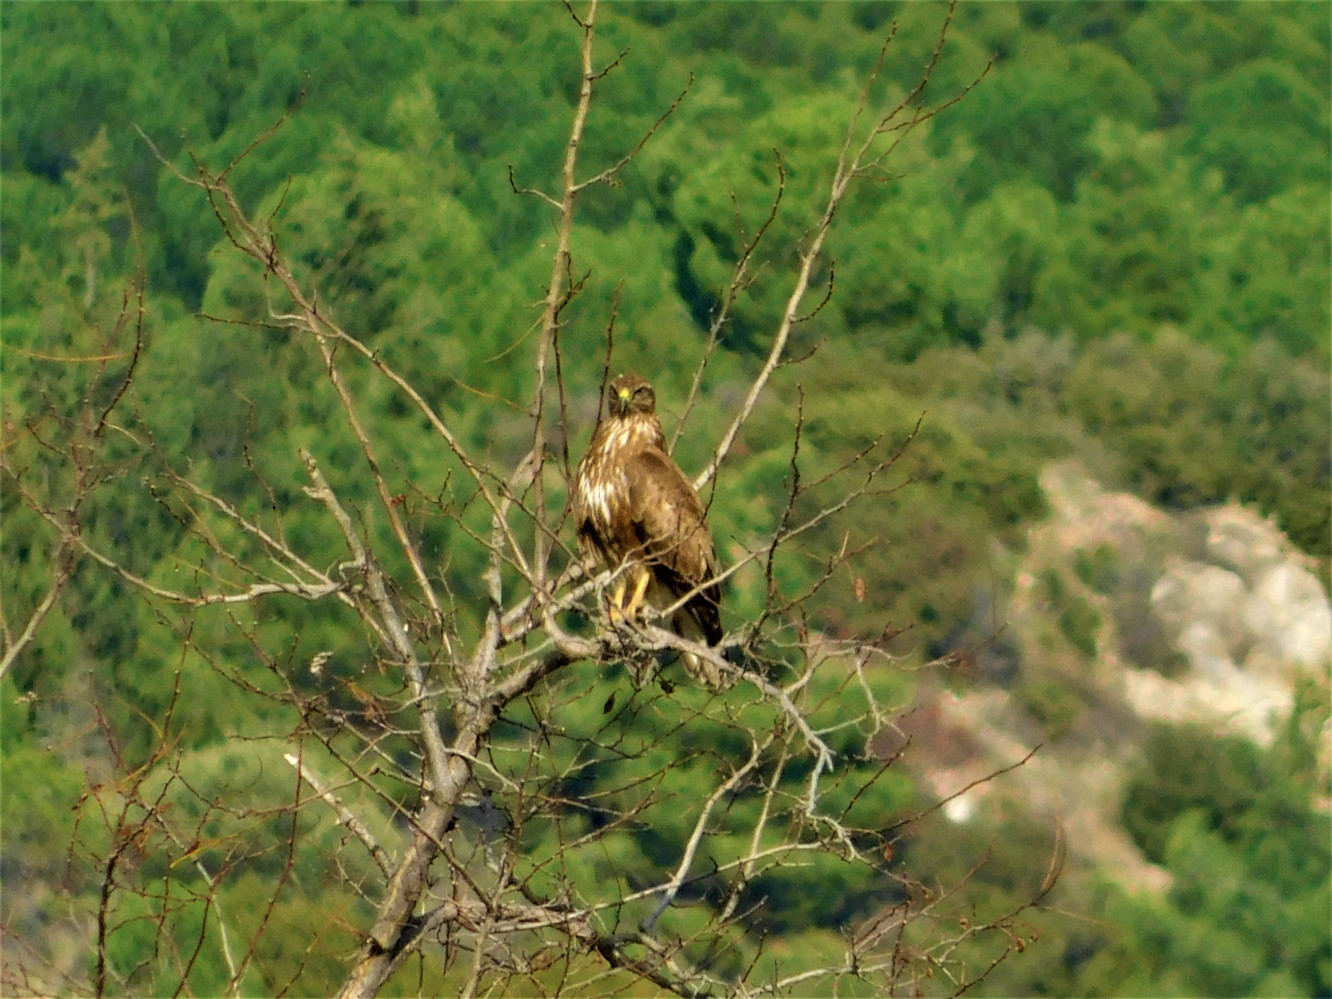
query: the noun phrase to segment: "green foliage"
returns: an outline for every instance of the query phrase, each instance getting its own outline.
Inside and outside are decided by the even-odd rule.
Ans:
[[[1152,730],[1144,747],[1143,763],[1136,777],[1129,782],[1124,802],[1124,824],[1148,858],[1158,862],[1164,861],[1171,823],[1183,813],[1197,809],[1207,828],[1232,841],[1238,837],[1237,821],[1253,807],[1261,791],[1261,751],[1251,743],[1239,737],[1214,738],[1196,726],[1161,725]]]
[[[1012,935],[1035,940],[1052,921],[1038,911],[1024,913],[1017,919],[1005,919],[1012,911],[1014,901],[1036,898],[1056,853],[1058,830],[1049,822],[1041,821],[1014,808],[1007,808],[992,822],[952,823],[937,812],[918,825],[905,845],[905,864],[920,876],[926,886],[956,885],[956,925],[980,924],[992,920],[1004,920]],[[1056,904],[1062,901],[1062,893],[1056,888]],[[1023,958],[1014,959],[1019,968],[1025,963]],[[939,908],[955,911],[941,903]],[[1013,994],[1001,990],[992,994]]]
[[[1157,902],[1123,897],[1116,906],[1115,921],[1125,928],[1127,939],[1113,949],[1119,965],[1129,976],[1114,987],[1138,990],[1147,983],[1182,994],[1321,995],[1332,985],[1332,946],[1325,931],[1332,913],[1332,851],[1328,846],[1332,831],[1327,815],[1313,812],[1278,758],[1270,751],[1259,758],[1259,785],[1243,795],[1230,791],[1241,778],[1204,772],[1193,797],[1219,792],[1228,812],[1220,815],[1213,799],[1186,808],[1183,796],[1163,783],[1157,815],[1172,815],[1168,825],[1151,827],[1167,832],[1160,856],[1176,880],[1165,898]],[[1125,806],[1145,815],[1148,810],[1141,792]],[[1222,750],[1228,763],[1243,758],[1231,748]]]
[[[1265,750],[1237,737],[1219,737],[1199,726],[1157,726],[1148,733],[1142,757],[1125,793],[1124,820],[1139,846],[1170,873],[1170,887],[1160,893],[1142,886],[1132,890],[1097,875],[1072,874],[1064,891],[1090,917],[1086,921],[1046,922],[1028,960],[1003,965],[986,985],[991,994],[1213,996],[1218,995],[1319,996],[1332,984],[1332,945],[1326,932],[1332,909],[1332,820],[1310,802],[1327,777],[1314,757],[1328,714],[1326,688],[1305,685],[1278,741]]]
[[[1056,613],[1059,630],[1071,645],[1086,658],[1096,657],[1101,620],[1100,613],[1081,595],[1071,591],[1058,571],[1051,568],[1042,571],[1042,578],[1050,600]]]
[[[1083,143],[1095,120],[1099,103],[1094,92],[1095,78],[1075,72],[1076,50],[1060,46],[1046,35],[1022,35],[1020,54],[1013,64],[994,75],[984,100],[960,104],[957,113],[945,120],[941,138],[964,137],[973,156],[965,181],[966,201],[980,201],[994,183],[1028,178],[1063,201],[1072,196],[1072,180],[1091,165]]]
[[[41,735],[49,732],[45,725],[35,731],[30,726],[39,719],[34,699],[21,696],[11,677],[7,675],[0,684],[0,778],[7,800],[23,802],[23,809],[7,810],[0,834],[0,873],[7,884],[57,882],[67,879],[67,854],[75,829],[73,807],[84,785],[84,773],[76,760],[62,757],[51,745],[43,745]],[[22,923],[33,917],[28,905],[19,907],[19,919]],[[71,891],[84,888],[76,876],[67,883]]]
[[[1168,899],[1173,919],[1163,944],[1171,949],[1171,965],[1195,969],[1198,994],[1236,993],[1271,994],[1294,982],[1300,994],[1321,995],[1332,983],[1332,948],[1325,931],[1332,914],[1332,826],[1326,814],[1312,809],[1308,797],[1320,780],[1314,755],[1319,726],[1326,717],[1325,697],[1312,697],[1308,687],[1289,719],[1284,737],[1271,749],[1261,750],[1238,738],[1217,738],[1190,727],[1158,728],[1148,741],[1141,770],[1129,786],[1124,805],[1125,825],[1147,853],[1165,863],[1177,879]]]
[[[1273,343],[1262,340],[1229,366],[1214,352],[1166,328],[1150,345],[1122,335],[1089,345],[1068,381],[1066,403],[1092,434],[1115,444],[1115,476],[1122,476],[1134,490],[1167,507],[1184,508],[1236,498],[1270,505],[1296,543],[1325,558],[1329,552],[1328,520],[1322,499],[1332,485],[1332,468],[1326,459],[1332,436],[1326,417],[1329,399],[1327,381],[1293,360]],[[1253,464],[1260,454],[1266,470],[1255,477]],[[1278,497],[1278,482],[1287,488]]]
[[[1023,683],[1019,689],[1019,696],[1022,706],[1040,725],[1050,740],[1057,740],[1070,733],[1083,713],[1085,706],[1066,684],[1057,679],[1045,680],[1031,680]]]
[[[796,353],[818,348],[810,364],[783,371],[719,476],[709,513],[728,562],[758,548],[783,518],[793,487],[831,476],[795,501],[791,517],[809,517],[859,483],[835,470],[848,446],[885,460],[925,417],[904,456],[846,518],[807,531],[771,565],[771,585],[786,599],[814,590],[809,624],[830,634],[879,636],[889,622],[927,653],[992,636],[1006,568],[1046,506],[1036,476],[1048,460],[1074,453],[1110,483],[1177,509],[1237,498],[1269,512],[1306,552],[1331,559],[1329,395],[1328,6],[1252,4],[963,4],[926,97],[949,97],[995,59],[990,75],[963,103],[908,135],[880,175],[847,202],[815,280],[833,285],[832,302],[794,331]],[[195,505],[153,499],[173,473],[186,473],[328,569],[346,550],[303,492],[296,447],[313,450],[373,542],[390,529],[366,509],[365,459],[313,347],[273,319],[289,305],[230,249],[203,194],[167,168],[225,167],[294,106],[301,106],[230,174],[333,317],[372,346],[449,419],[470,452],[511,468],[531,444],[525,343],[550,271],[549,205],[511,188],[555,189],[578,81],[576,41],[560,9],[495,4],[159,5],[1,5],[4,448],[21,472],[0,487],[5,631],[22,625],[45,593],[60,538],[17,489],[59,512],[73,499],[73,463],[126,374],[140,324],[132,289],[146,281],[142,353],[129,399],[88,472],[96,485],[79,510],[81,535],[155,586],[244,588],[264,546]],[[560,331],[572,451],[584,440],[614,305],[615,365],[653,374],[668,417],[679,407],[736,258],[766,216],[785,170],[781,206],[715,354],[677,456],[700,468],[783,311],[789,277],[890,19],[902,25],[869,105],[897,102],[932,52],[938,10],[871,4],[641,5],[603,11],[598,61],[629,51],[602,88],[580,151],[589,174],[619,161],[694,75],[691,95],[611,185],[582,193],[570,276],[585,282]],[[205,940],[186,987],[202,995],[226,986],[216,920],[233,920],[240,937],[270,920],[247,990],[317,994],[335,988],[365,903],[327,889],[339,835],[328,820],[302,825],[293,876],[269,911],[281,859],[259,848],[276,830],[211,814],[209,801],[244,778],[271,804],[294,786],[284,764],[233,758],[232,740],[297,724],[278,698],[293,689],[355,719],[364,693],[392,694],[392,679],[364,675],[372,641],[347,619],[292,599],[183,617],[85,561],[1,686],[3,880],[96,897],[89,867],[61,852],[78,835],[82,860],[105,854],[107,832],[70,811],[113,745],[129,769],[149,761],[164,730],[174,733],[195,793],[159,776],[180,813],[246,845],[208,913],[189,863],[161,872],[171,951],[145,965],[159,908],[122,894],[111,956],[127,991],[172,992],[192,946]],[[1094,953],[1051,992],[1328,992],[1330,957],[1311,927],[1326,927],[1326,815],[1312,812],[1307,718],[1271,751],[1182,729],[1153,732],[1125,801],[1124,826],[1177,883],[1161,903],[1113,897],[1124,937],[1068,940]],[[572,791],[671,765],[653,808],[593,849],[555,852],[555,842],[644,802],[629,792],[597,814],[566,814],[525,843],[534,885],[648,880],[687,838],[703,781],[750,749],[682,683],[673,697],[627,691],[629,679],[570,670],[560,679],[577,697],[543,763]],[[466,609],[447,626],[464,638],[484,614],[480,565],[467,535],[487,530],[489,515],[402,395],[360,363],[346,365],[346,383],[423,553]],[[759,960],[789,973],[891,890],[827,858],[757,880],[774,935]],[[862,731],[829,737],[848,758],[826,799],[860,829],[877,830],[908,806],[908,782],[865,761]],[[1096,550],[1075,555],[1076,577],[1104,597],[1130,659],[1168,673],[1177,666],[1121,571]],[[1052,735],[1068,730],[1083,709],[1079,692],[1038,677],[1017,693]],[[1063,639],[1093,656],[1100,612],[1058,579],[1049,588]],[[1009,825],[990,903],[1040,865],[1035,831]],[[909,851],[944,880],[982,844],[948,828]],[[731,580],[730,623],[754,621],[769,597],[763,566]],[[752,799],[738,794],[698,863],[727,862]],[[845,675],[808,695],[821,725],[861,695]],[[521,749],[534,721],[514,711],[503,749]],[[366,813],[384,816],[401,788],[384,788]],[[186,533],[214,531],[224,559]],[[704,880],[690,900],[716,901],[717,882]],[[794,795],[806,774],[793,767],[782,785]],[[334,649],[321,678],[307,664]]]
[[[1327,91],[1306,80],[1297,68],[1276,59],[1260,58],[1236,66],[1198,88],[1190,101],[1189,118],[1211,125],[1194,133],[1193,144],[1204,161],[1220,165],[1228,185],[1243,201],[1264,201],[1285,184],[1326,181],[1329,136]]]
[[[1115,550],[1108,543],[1102,543],[1092,550],[1078,549],[1074,554],[1074,570],[1078,579],[1097,593],[1104,594],[1110,593],[1118,580]]]

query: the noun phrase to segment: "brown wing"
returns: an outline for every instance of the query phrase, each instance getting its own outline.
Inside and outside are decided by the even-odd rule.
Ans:
[[[708,644],[716,644],[722,637],[719,613],[720,585],[716,581],[718,562],[702,504],[689,481],[669,457],[657,447],[638,450],[629,460],[625,469],[629,487],[630,518],[637,542],[658,581],[672,597],[671,604],[696,590],[683,607]]]
[[[619,559],[611,547],[612,537],[602,530],[593,513],[593,500],[590,494],[590,485],[581,473],[575,480],[575,487],[571,497],[571,517],[574,523],[579,551],[584,561],[590,569],[593,560],[599,561],[602,567],[609,567],[617,563]]]

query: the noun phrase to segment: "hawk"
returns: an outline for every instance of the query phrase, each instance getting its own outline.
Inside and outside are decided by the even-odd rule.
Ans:
[[[687,478],[667,453],[664,435],[655,411],[655,394],[649,382],[628,372],[610,382],[607,416],[597,428],[572,481],[571,508],[581,554],[591,568],[622,570],[607,600],[610,620],[634,618],[645,605],[661,613],[678,604],[665,624],[674,632],[691,641],[714,646],[722,637],[717,557],[700,498]],[[684,663],[690,674],[717,689],[725,684],[718,666],[690,653],[683,654]]]

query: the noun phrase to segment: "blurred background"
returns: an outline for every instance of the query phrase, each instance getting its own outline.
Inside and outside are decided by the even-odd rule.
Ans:
[[[973,906],[999,907],[1040,885],[1057,819],[1069,850],[1066,874],[1015,954],[974,990],[982,995],[1332,995],[1332,827],[1329,823],[1330,488],[1329,82],[1332,5],[1288,3],[962,3],[920,103],[966,97],[911,131],[843,207],[820,276],[836,293],[794,336],[793,355],[721,472],[709,512],[724,560],[736,561],[772,530],[786,500],[796,406],[803,405],[800,452],[810,480],[878,437],[899,444],[924,419],[892,473],[900,488],[806,538],[778,570],[782,590],[802,593],[822,575],[821,550],[860,550],[811,600],[811,625],[831,638],[879,641],[898,657],[900,718],[879,749],[901,752],[902,801],[927,806],[1042,746],[1025,766],[952,799],[914,832],[897,859],[923,882],[953,883],[986,858],[967,886]],[[298,110],[230,176],[340,322],[406,374],[476,453],[512,467],[529,443],[530,347],[555,240],[548,204],[513,187],[555,191],[578,86],[578,34],[559,5],[8,3],[0,7],[4,435],[75,412],[94,356],[107,352],[126,285],[143,277],[146,346],[134,400],[163,454],[241,508],[285,507],[300,493],[293,450],[302,443],[350,469],[357,451],[318,363],[280,329],[218,323],[265,318],[268,289],[226,244],[203,193],[171,173],[231,163],[291,107]],[[757,254],[757,280],[733,307],[675,455],[687,471],[701,468],[767,350],[807,231],[883,40],[898,26],[870,103],[888,107],[916,85],[947,12],[933,3],[640,3],[602,7],[597,56],[623,59],[598,90],[581,154],[587,175],[617,162],[693,79],[685,100],[611,186],[590,188],[578,206],[573,270],[587,279],[560,334],[571,454],[581,454],[595,418],[609,320],[616,313],[614,366],[652,377],[668,433],[675,430],[732,268],[784,182],[780,209]],[[121,584],[85,565],[1,683],[3,926],[83,948],[65,902],[97,888],[74,872],[74,804],[115,754],[144,756],[172,699],[180,644]],[[146,579],[167,579],[190,554],[170,511],[108,485],[88,509],[87,530]],[[386,461],[425,498],[446,488],[428,428],[379,383],[355,384]],[[184,703],[191,750],[221,769],[229,740],[268,710],[224,678],[248,653],[237,647]],[[2,499],[5,630],[28,618],[52,570],[41,524],[11,488]],[[806,893],[856,891],[826,880],[779,900],[770,932],[797,952],[834,938],[872,905],[801,909]],[[423,544],[460,600],[482,592],[479,565],[440,519],[422,525]],[[270,955],[310,995],[338,979],[343,952],[303,955]],[[767,585],[757,572],[736,577],[727,603],[733,627],[760,612]],[[294,934],[322,908],[313,886],[273,915]],[[344,640],[304,620],[302,657]],[[229,889],[238,912],[265,890],[257,874]],[[834,484],[805,502],[834,502]]]

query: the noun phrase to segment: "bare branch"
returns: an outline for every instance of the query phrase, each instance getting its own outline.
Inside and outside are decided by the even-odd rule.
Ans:
[[[691,73],[684,87],[679,94],[656,120],[634,147],[611,166],[591,177],[573,186],[572,193],[576,194],[589,187],[611,181],[620,170],[635,158],[666,122],[676,111],[687,95],[694,82],[694,75]],[[620,63],[618,58],[613,66]]]
[[[336,813],[339,822],[361,841],[380,870],[387,876],[391,876],[392,872],[388,856],[362,821],[344,805],[332,791],[310,771],[300,758],[292,754],[284,754],[284,760],[297,771],[316,793]]]
[[[716,787],[706,800],[687,843],[679,865],[667,887],[658,906],[641,927],[645,934],[652,934],[659,918],[674,900],[693,862],[698,846],[704,835],[713,809],[723,796],[731,792],[740,782],[757,768],[762,754],[773,739],[771,735],[761,744],[755,740],[752,744],[750,756],[747,762],[732,772],[731,776]]]
[[[17,637],[8,642],[0,662],[0,679],[5,675],[18,657],[34,638],[40,625],[55,604],[70,578],[74,567],[71,547],[63,536],[52,562],[54,566],[46,592],[29,616],[26,624]]]
[[[804,547],[855,503],[891,494],[883,437],[811,466],[800,394],[785,486],[773,496],[769,530],[739,537],[717,577],[628,619],[605,612],[602,591],[626,584],[631,563],[594,573],[578,560],[555,489],[571,476],[569,386],[587,384],[572,368],[599,353],[595,333],[574,352],[565,326],[592,277],[574,262],[578,197],[597,184],[614,185],[683,104],[695,77],[630,144],[592,172],[579,159],[601,82],[628,62],[628,50],[597,59],[599,3],[566,4],[578,45],[578,87],[557,179],[524,189],[510,167],[509,188],[555,210],[553,250],[538,321],[508,337],[494,361],[526,357],[534,389],[524,402],[501,398],[464,373],[445,372],[480,405],[509,404],[503,439],[487,439],[471,419],[446,418],[375,345],[335,319],[320,281],[336,263],[315,264],[282,225],[290,181],[251,213],[241,204],[232,176],[291,115],[288,111],[221,169],[167,170],[203,191],[228,253],[242,254],[264,292],[259,314],[218,319],[217,332],[280,330],[321,367],[356,459],[342,479],[312,449],[299,450],[294,504],[257,438],[226,454],[244,489],[209,485],[203,462],[158,443],[144,418],[118,416],[152,355],[142,281],[124,294],[119,318],[96,349],[67,351],[101,365],[75,416],[35,421],[0,459],[46,548],[50,572],[32,585],[34,610],[14,637],[5,621],[1,677],[27,648],[81,567],[105,572],[178,651],[175,693],[166,712],[121,694],[116,678],[97,677],[85,707],[107,738],[78,814],[68,867],[94,871],[96,899],[86,905],[85,982],[49,976],[66,991],[191,993],[211,959],[233,995],[247,990],[306,865],[322,865],[342,907],[328,914],[329,932],[355,934],[339,995],[371,997],[419,960],[422,988],[450,988],[463,994],[621,994],[635,989],[690,996],[900,987],[931,973],[959,993],[990,970],[966,964],[972,940],[1020,941],[1010,915],[964,928],[908,934],[908,927],[937,925],[966,899],[949,889],[928,896],[885,858],[886,841],[948,800],[907,818],[861,819],[897,758],[872,759],[876,734],[895,719],[873,667],[902,668],[868,639],[840,641],[818,633],[810,601],[862,547],[837,527],[822,552]],[[852,116],[816,216],[800,241],[777,328],[695,485],[712,488],[779,368],[796,362],[791,330],[817,316],[838,290],[826,243],[853,184],[871,176],[908,131],[938,111],[918,104],[942,51],[942,34],[918,87],[882,115],[873,99],[887,44]],[[761,939],[769,880],[835,857],[891,900],[806,971],[782,972]],[[754,218],[733,193],[738,259],[719,296],[670,447],[696,411],[728,323],[757,280],[759,254],[787,203],[787,166],[774,150],[775,192]],[[102,480],[144,466],[142,507],[165,523],[184,577],[146,563],[79,508]],[[450,477],[442,490],[396,468],[373,407],[385,393],[423,420]],[[187,686],[200,673],[229,682],[246,703],[220,761],[172,711],[212,685]],[[710,646],[676,634],[673,617],[702,591],[726,582],[745,589],[747,619]],[[714,666],[722,689],[677,688],[673,652]],[[21,447],[60,469],[60,489],[35,485]],[[147,928],[153,952],[118,965],[129,928]],[[239,796],[234,761],[248,754],[269,771]],[[604,393],[616,344],[620,289],[605,319]],[[275,992],[298,992],[306,960],[323,959],[312,941],[286,982],[263,980]],[[125,736],[107,722],[99,699],[110,696],[141,731]],[[1040,886],[1048,894],[1062,867],[1062,830]],[[792,552],[813,565],[793,586],[783,575]],[[255,870],[270,882],[256,902],[244,895]],[[508,426],[517,414],[530,441],[514,450]],[[247,432],[269,415],[257,400],[244,416]],[[154,849],[170,853],[160,887],[152,862]],[[446,536],[441,569],[427,545]],[[272,785],[276,744],[286,765]],[[637,850],[643,864],[618,869]]]

